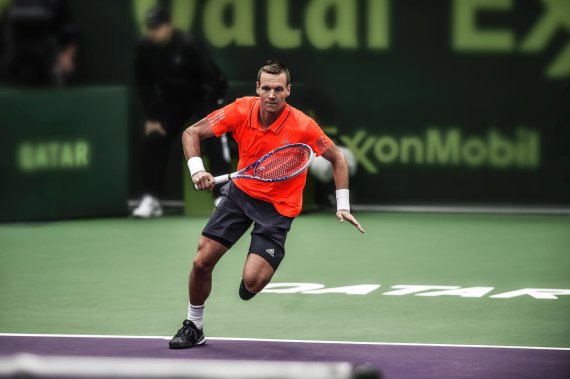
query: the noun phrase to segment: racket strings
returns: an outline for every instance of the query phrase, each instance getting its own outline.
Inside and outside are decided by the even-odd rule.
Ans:
[[[276,152],[270,156],[258,165],[255,171],[255,175],[262,179],[273,180],[291,176],[304,169],[310,159],[310,152],[307,148],[300,146],[295,146],[289,148],[283,149]]]

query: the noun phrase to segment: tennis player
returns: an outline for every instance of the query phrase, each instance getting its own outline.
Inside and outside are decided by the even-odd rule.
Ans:
[[[173,349],[189,348],[206,342],[203,330],[204,305],[212,289],[212,271],[219,260],[242,236],[253,223],[249,251],[243,270],[243,278],[239,286],[239,296],[244,300],[250,300],[269,283],[285,254],[285,240],[294,218],[300,213],[302,205],[302,193],[306,178],[306,171],[291,179],[273,184],[252,179],[235,179],[222,188],[223,198],[203,230],[190,274],[188,316],[168,346]],[[304,143],[310,146],[317,156],[321,155],[332,163],[336,187],[337,209],[336,216],[340,222],[348,221],[364,234],[364,230],[349,210],[348,167],[343,154],[323,132],[314,120],[286,103],[286,99],[291,93],[290,75],[286,65],[276,60],[268,60],[259,70],[255,89],[259,97],[244,97],[214,112],[185,130],[182,137],[184,150],[193,182],[198,189],[213,190],[215,178],[205,169],[200,156],[200,140],[213,136],[219,137],[227,132],[231,132],[239,147],[239,158],[238,169],[245,168],[273,149],[292,143]]]

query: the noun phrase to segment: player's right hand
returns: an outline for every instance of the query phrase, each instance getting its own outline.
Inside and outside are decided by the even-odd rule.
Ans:
[[[214,177],[209,173],[205,171],[201,171],[196,173],[192,176],[192,180],[196,188],[196,189],[201,190],[207,189],[208,190],[213,190],[215,185]]]

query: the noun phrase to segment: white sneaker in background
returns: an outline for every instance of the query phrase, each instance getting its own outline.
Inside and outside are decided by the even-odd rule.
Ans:
[[[138,207],[134,210],[132,214],[134,217],[143,218],[159,217],[163,215],[162,207],[157,199],[150,195],[146,194],[143,197]]]
[[[215,198],[214,201],[214,208],[217,208],[222,199],[222,196],[219,196]]]

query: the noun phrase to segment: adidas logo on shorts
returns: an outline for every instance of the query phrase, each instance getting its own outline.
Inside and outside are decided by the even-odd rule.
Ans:
[[[274,249],[266,249],[266,252],[273,257],[274,257]]]

